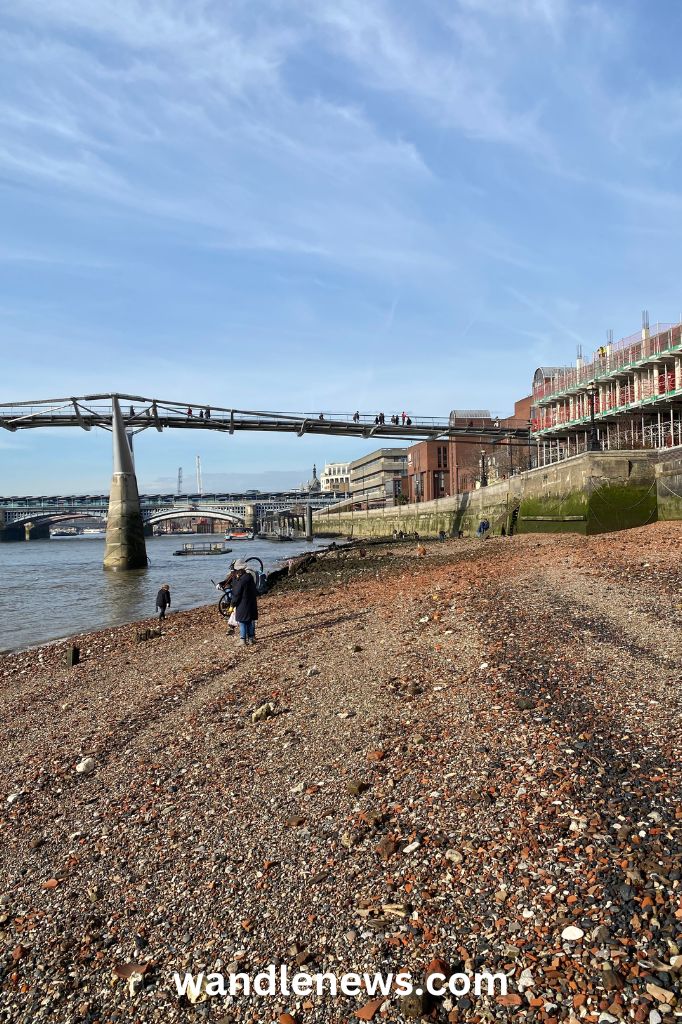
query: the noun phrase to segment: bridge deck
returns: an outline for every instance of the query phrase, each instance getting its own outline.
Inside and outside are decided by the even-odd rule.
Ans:
[[[343,436],[392,440],[417,440],[461,436],[495,438],[528,438],[529,429],[496,427],[478,428],[451,425],[447,417],[413,417],[411,424],[385,422],[377,425],[374,414],[330,413],[315,414],[241,410],[182,403],[131,395],[93,395],[87,396],[0,404],[0,426],[10,431],[48,427],[79,427],[88,431],[94,426],[111,430],[112,418],[111,399],[119,398],[127,428],[137,431],[153,427],[160,431],[166,429],[210,430],[232,434],[239,431],[252,431]]]

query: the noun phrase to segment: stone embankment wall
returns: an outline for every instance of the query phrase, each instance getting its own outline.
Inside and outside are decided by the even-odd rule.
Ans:
[[[658,463],[656,467],[656,479],[658,506],[658,519],[663,520],[682,520],[682,454],[679,450],[665,455]]]
[[[541,468],[490,485],[473,492],[435,501],[371,511],[356,512],[327,510],[314,515],[314,532],[359,537],[386,537],[397,531],[435,537],[442,529],[450,536],[460,531],[469,536],[474,534],[481,519],[488,518],[493,534],[499,535],[504,527],[506,532],[576,532],[584,534],[602,533],[646,524],[658,518],[657,464],[661,455],[653,452],[600,452],[585,454],[555,465]],[[680,454],[677,466],[677,489],[682,496],[682,458]],[[676,518],[682,518],[682,501],[679,497],[680,512]]]

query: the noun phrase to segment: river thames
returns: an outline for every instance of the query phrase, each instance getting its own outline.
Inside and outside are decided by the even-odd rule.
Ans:
[[[232,552],[225,556],[199,556],[177,557],[172,554],[186,542],[220,541],[220,535],[189,535],[147,538],[147,551],[150,563],[146,569],[115,573],[103,571],[104,535],[83,535],[48,540],[0,544],[0,652],[31,646],[80,633],[128,623],[154,615],[156,594],[162,583],[170,583],[172,600],[171,613],[218,601],[219,595],[210,581],[226,578],[231,560],[253,556],[261,557],[267,572],[294,555],[326,546],[328,541],[294,541],[283,544],[259,540],[227,543]]]

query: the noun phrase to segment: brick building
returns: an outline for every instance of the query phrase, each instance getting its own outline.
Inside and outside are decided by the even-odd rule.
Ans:
[[[409,503],[432,500],[450,495],[449,443],[446,439],[442,441],[425,441],[410,447],[407,453],[407,476],[403,491]]]
[[[411,503],[431,500],[473,490],[480,486],[483,473],[488,482],[505,478],[529,467],[530,449],[511,438],[499,439],[491,435],[487,438],[479,433],[487,427],[528,427],[530,418],[531,396],[516,401],[513,415],[505,418],[496,418],[487,410],[455,410],[449,415],[450,426],[464,429],[465,434],[446,440],[425,441],[409,448],[407,458],[407,475],[403,485],[403,492]],[[470,438],[465,435],[468,428],[473,432]]]

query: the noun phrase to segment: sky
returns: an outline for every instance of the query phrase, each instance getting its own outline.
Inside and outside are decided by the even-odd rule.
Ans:
[[[579,343],[590,354],[613,328],[615,338],[637,331],[643,307],[654,321],[677,322],[682,306],[678,269],[682,214],[679,168],[682,142],[681,5],[675,0],[606,0],[103,0],[14,0],[0,14],[0,403],[112,391],[238,408],[445,415],[453,408],[487,408],[503,416],[526,394],[537,365],[571,363]],[[205,486],[293,486],[327,461],[351,459],[371,450],[369,442],[332,439],[148,431],[135,440],[140,489],[173,489],[179,465],[189,479],[200,454]],[[4,433],[0,438],[0,489],[3,494],[98,493],[107,490],[111,472],[110,435],[76,430]]]

